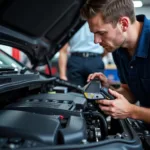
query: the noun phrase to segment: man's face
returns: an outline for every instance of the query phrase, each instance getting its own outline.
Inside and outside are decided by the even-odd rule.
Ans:
[[[88,20],[89,26],[92,33],[93,31],[94,35],[94,41],[95,43],[99,43],[107,52],[112,52],[116,49],[118,48],[124,43],[125,39],[125,38],[122,31],[121,26],[118,22],[116,26],[117,27],[113,27],[111,23],[104,23],[104,22],[101,16],[100,15],[99,13],[98,15]]]

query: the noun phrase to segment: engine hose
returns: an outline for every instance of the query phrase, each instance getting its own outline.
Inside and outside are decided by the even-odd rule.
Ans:
[[[94,111],[95,112],[91,111],[93,112],[84,112],[84,115],[91,115],[92,118],[98,118],[100,121],[101,125],[102,139],[105,139],[108,134],[108,126],[107,122],[105,118],[100,112]]]

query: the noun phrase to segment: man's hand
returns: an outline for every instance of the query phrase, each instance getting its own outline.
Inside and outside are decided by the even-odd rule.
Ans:
[[[117,98],[114,100],[98,100],[97,103],[98,103],[101,110],[105,112],[104,113],[111,116],[116,119],[124,119],[131,116],[132,114],[131,115],[132,108],[132,104],[128,102],[128,100],[122,95],[118,93],[117,92],[110,89],[109,90],[110,94],[111,94],[115,97]]]
[[[66,76],[61,76],[60,74],[60,79],[68,81],[66,80],[68,80]]]
[[[98,78],[101,82],[102,86],[108,88],[109,86],[108,80],[106,76],[102,73],[92,73],[94,74],[90,74],[88,77],[87,82],[88,82],[94,79],[94,78]]]

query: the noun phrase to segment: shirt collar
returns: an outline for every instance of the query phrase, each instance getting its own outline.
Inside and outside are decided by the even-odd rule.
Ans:
[[[143,22],[143,25],[140,37],[139,38],[137,47],[135,51],[135,55],[134,57],[133,55],[134,59],[136,55],[136,57],[140,57],[147,58],[148,54],[148,51],[150,43],[150,20],[149,20],[144,16],[146,15],[138,15],[136,16],[138,21],[141,22]],[[119,48],[117,51],[118,55],[120,53],[123,59],[127,60],[127,58],[126,54],[123,49],[125,48]]]
[[[143,22],[143,25],[140,37],[138,43],[135,54],[135,56],[140,57],[147,58],[148,54],[149,47],[150,43],[150,20],[149,20],[144,16],[146,15],[139,15],[138,14],[137,19],[139,22]]]

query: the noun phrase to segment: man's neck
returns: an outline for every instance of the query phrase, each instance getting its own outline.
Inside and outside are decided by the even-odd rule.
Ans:
[[[132,24],[128,31],[128,38],[126,42],[126,47],[128,52],[130,56],[133,56],[135,52],[136,46],[137,48],[139,38],[141,33],[143,23],[137,21],[133,24]]]

